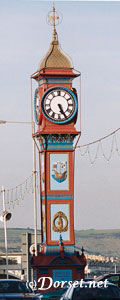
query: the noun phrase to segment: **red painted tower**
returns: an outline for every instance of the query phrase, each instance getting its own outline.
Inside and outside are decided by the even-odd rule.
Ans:
[[[75,72],[69,58],[62,53],[59,44],[55,25],[59,17],[53,5],[52,14],[49,14],[49,21],[53,26],[53,37],[49,50],[41,62],[38,71],[31,77],[36,80],[38,86],[35,92],[34,100],[35,118],[38,125],[38,129],[33,136],[39,141],[40,153],[40,176],[41,210],[42,245],[40,253],[32,258],[32,265],[37,282],[40,277],[52,277],[53,281],[62,280],[68,281],[84,277],[84,269],[86,265],[86,261],[83,251],[81,255],[75,251],[74,222],[74,151],[75,153],[74,141],[80,137],[80,131],[76,130],[75,125],[77,120],[78,110],[78,103],[77,92],[72,83],[74,78],[79,77],[81,73]]]

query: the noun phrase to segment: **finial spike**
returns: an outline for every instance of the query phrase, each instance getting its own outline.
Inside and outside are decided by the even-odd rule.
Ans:
[[[47,19],[49,24],[53,26],[53,37],[52,42],[58,42],[56,29],[56,25],[60,24],[62,19],[60,21],[60,17],[57,12],[55,8],[55,2],[53,2],[52,12],[51,10],[48,14],[48,15]]]
[[[55,23],[55,18],[56,20],[55,13],[55,4],[53,1],[53,41],[56,41],[56,35],[57,35]]]

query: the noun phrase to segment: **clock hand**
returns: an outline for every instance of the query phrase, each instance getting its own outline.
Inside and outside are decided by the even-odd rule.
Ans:
[[[61,104],[58,104],[59,109],[60,111],[65,117],[66,119],[66,115]]]

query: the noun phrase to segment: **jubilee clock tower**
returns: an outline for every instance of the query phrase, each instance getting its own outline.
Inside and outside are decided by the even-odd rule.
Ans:
[[[35,120],[38,126],[37,130],[33,137],[39,141],[40,165],[40,185],[41,215],[42,243],[41,250],[37,256],[33,256],[32,261],[32,266],[37,280],[41,277],[52,277],[53,281],[70,280],[83,278],[86,261],[83,251],[81,255],[75,251],[74,222],[74,160],[75,144],[80,136],[81,132],[76,130],[75,124],[76,124],[78,112],[78,101],[77,92],[73,85],[73,79],[81,75],[75,71],[69,58],[61,51],[56,30],[56,24],[60,19],[53,4],[53,9],[48,15],[48,22],[53,25],[53,36],[49,50],[41,62],[37,72],[32,75],[32,78],[36,80],[37,84],[34,97],[34,108]]]

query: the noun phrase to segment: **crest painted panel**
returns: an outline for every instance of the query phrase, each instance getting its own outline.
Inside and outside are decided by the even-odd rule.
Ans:
[[[69,190],[69,157],[68,153],[52,153],[54,154],[50,154],[50,190]]]
[[[69,204],[65,204],[61,203],[62,204],[51,204],[50,206],[51,224],[51,240],[54,241],[59,241],[60,235],[61,233],[63,241],[64,240],[70,240],[70,226],[69,221],[70,223],[69,212]]]

